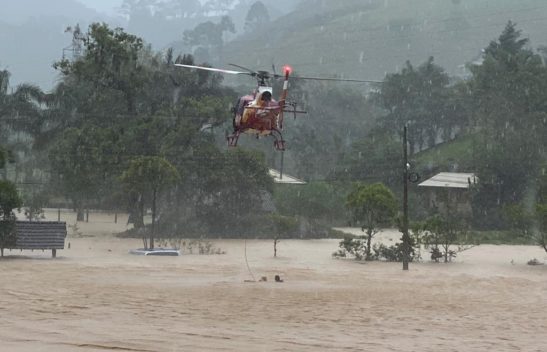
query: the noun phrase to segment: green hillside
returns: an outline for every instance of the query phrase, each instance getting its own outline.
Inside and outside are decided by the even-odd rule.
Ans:
[[[223,58],[224,63],[233,62],[255,68],[270,68],[273,62],[278,66],[289,62],[300,75],[320,75],[375,79],[382,79],[386,73],[398,71],[408,59],[414,64],[423,63],[430,55],[452,75],[465,75],[464,64],[479,57],[482,49],[501,32],[509,20],[515,21],[534,47],[546,44],[547,32],[544,22],[547,18],[547,3],[543,0],[374,0],[349,0],[341,1],[307,0],[296,11],[273,22],[252,35],[229,43],[224,49]]]
[[[466,135],[445,143],[443,143],[419,153],[414,156],[415,165],[418,170],[428,173],[434,173],[444,171],[474,172],[473,157],[474,135]]]

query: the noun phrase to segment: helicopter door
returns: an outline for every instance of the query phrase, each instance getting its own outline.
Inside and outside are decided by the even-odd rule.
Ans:
[[[241,123],[241,119],[243,115],[245,106],[249,105],[254,99],[255,98],[251,95],[245,95],[247,96],[239,97],[237,101],[234,110],[233,126],[236,130],[240,125]]]

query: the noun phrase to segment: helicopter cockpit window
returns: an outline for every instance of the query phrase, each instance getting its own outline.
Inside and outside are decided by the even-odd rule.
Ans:
[[[271,95],[272,91],[272,87],[264,86],[259,86],[258,89],[258,93],[269,92]]]
[[[263,101],[271,101],[272,97],[272,94],[268,91],[266,91],[262,94],[261,99]]]

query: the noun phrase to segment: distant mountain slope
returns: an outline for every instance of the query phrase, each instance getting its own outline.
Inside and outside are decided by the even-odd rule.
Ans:
[[[277,20],[253,35],[231,42],[224,50],[224,61],[255,68],[270,68],[273,61],[277,66],[289,62],[301,75],[338,75],[344,77],[382,79],[386,73],[398,71],[408,59],[415,65],[422,64],[430,55],[451,74],[464,74],[463,64],[477,58],[490,41],[497,38],[509,19],[517,23],[524,36],[529,37],[534,48],[547,43],[547,2],[543,0],[349,0],[340,1],[307,0],[295,11]]]
[[[82,5],[78,0],[57,0],[50,2],[39,0],[12,0],[3,2],[0,13],[0,70],[7,69],[12,73],[11,80],[12,86],[22,83],[34,83],[47,90],[52,88],[55,82],[55,72],[51,66],[53,62],[61,58],[63,49],[71,44],[71,35],[64,32],[65,28],[79,23],[82,30],[86,31],[91,22],[106,22],[112,27],[123,27],[126,31],[139,36],[152,45],[155,50],[162,49],[174,41],[182,39],[184,30],[193,28],[199,23],[210,20],[218,21],[218,18],[209,16],[197,0],[199,14],[178,19],[176,10],[186,10],[191,2],[176,0],[131,2],[135,6],[123,18],[119,17],[113,18]],[[253,0],[240,0],[238,5],[226,13],[231,16],[241,28],[249,7]],[[271,8],[271,17],[277,17],[292,10],[298,1],[294,0],[278,0]],[[214,8],[228,1],[215,0],[207,5]],[[122,1],[112,1],[114,6]]]
[[[56,0],[51,2],[40,0],[17,0],[15,1],[3,1],[2,5],[2,9],[0,13],[0,21],[12,24],[23,24],[30,18],[57,17],[62,17],[73,18],[81,20],[91,20],[98,13],[90,9],[76,0]]]
[[[35,84],[46,90],[53,88],[56,73],[52,67],[53,62],[60,59],[63,53],[63,48],[70,44],[72,38],[70,34],[64,32],[67,27],[80,23],[82,30],[86,30],[89,23],[96,21],[113,21],[88,8],[75,0],[57,0],[53,2],[46,2],[42,0],[19,0],[5,2],[0,13],[0,69],[7,69],[12,75],[10,81],[12,86],[22,83],[30,83]]]

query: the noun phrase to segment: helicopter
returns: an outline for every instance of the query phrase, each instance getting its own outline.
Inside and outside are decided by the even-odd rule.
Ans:
[[[282,133],[285,112],[291,112],[296,119],[296,114],[304,114],[308,112],[297,109],[297,104],[287,100],[289,85],[289,78],[293,70],[291,66],[287,65],[283,66],[282,75],[275,73],[275,66],[273,74],[267,71],[256,71],[234,64],[228,64],[244,71],[229,70],[203,66],[180,64],[175,64],[175,66],[186,68],[203,70],[226,74],[241,75],[247,75],[253,77],[257,80],[257,89],[252,94],[239,97],[235,105],[232,109],[233,117],[233,133],[226,136],[229,147],[236,147],[240,135],[244,133],[256,136],[272,136],[274,140],[274,148],[279,151],[285,151],[285,143]],[[297,76],[291,78],[302,80],[335,81],[377,83],[382,81],[349,79],[306,77]],[[273,99],[273,89],[270,84],[271,79],[284,79],[282,91],[278,100]]]

